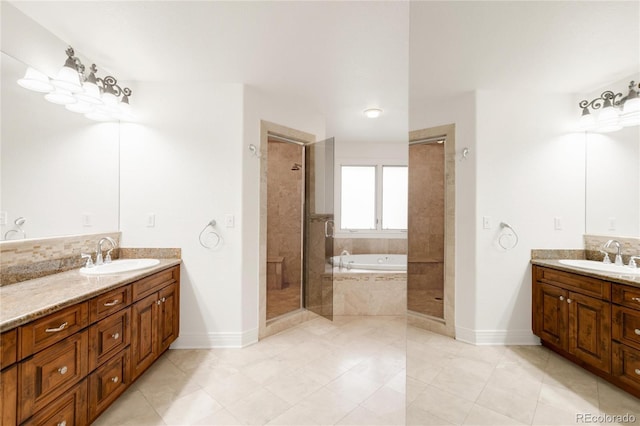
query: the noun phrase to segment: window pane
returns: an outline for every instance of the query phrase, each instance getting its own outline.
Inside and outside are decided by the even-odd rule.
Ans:
[[[405,166],[383,166],[382,187],[382,229],[407,229],[408,195],[408,168]]]
[[[341,166],[341,229],[375,229],[375,195],[376,191],[375,186],[375,166]]]

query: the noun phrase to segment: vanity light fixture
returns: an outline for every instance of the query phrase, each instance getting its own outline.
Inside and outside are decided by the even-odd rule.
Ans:
[[[579,124],[581,130],[604,132],[610,132],[618,130],[624,127],[640,125],[640,95],[638,91],[640,88],[640,84],[636,85],[635,81],[631,81],[629,85],[629,93],[625,96],[621,93],[615,93],[612,91],[605,91],[597,98],[590,101],[584,100],[579,103],[582,113]],[[595,118],[595,111],[600,110],[599,114]]]
[[[383,112],[382,109],[376,108],[371,108],[364,110],[364,114],[369,118],[375,118],[379,117],[382,113]]]
[[[129,101],[132,91],[128,88],[122,88],[113,76],[107,76],[103,78],[96,77],[97,69],[95,63],[90,66],[88,75],[85,75],[85,67],[75,53],[73,48],[69,46],[65,52],[67,56],[64,65],[54,78],[50,79],[44,74],[30,67],[26,71],[25,76],[17,81],[19,85],[30,90],[45,93],[45,99],[50,102],[64,106],[70,111],[83,114],[90,119],[98,121],[108,121],[129,120],[133,118]]]

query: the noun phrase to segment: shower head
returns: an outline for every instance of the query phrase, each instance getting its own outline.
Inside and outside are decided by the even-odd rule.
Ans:
[[[291,168],[292,171],[297,171],[301,170],[302,164],[298,163],[293,163],[292,167]]]

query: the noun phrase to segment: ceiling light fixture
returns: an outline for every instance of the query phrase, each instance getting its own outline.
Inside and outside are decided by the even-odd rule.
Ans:
[[[636,86],[635,81],[630,81],[628,94],[624,98],[622,93],[615,93],[612,91],[605,91],[597,98],[590,101],[584,100],[579,103],[582,113],[579,123],[580,130],[603,132],[610,132],[618,130],[624,127],[640,125],[640,95],[638,91],[640,84]],[[596,117],[591,113],[600,110],[599,114]]]
[[[376,108],[371,108],[364,110],[364,114],[369,118],[375,118],[379,117],[382,113],[383,112],[382,109]]]
[[[74,49],[69,46],[65,52],[67,57],[64,65],[55,78],[50,79],[44,74],[30,67],[26,71],[25,76],[18,80],[18,84],[23,87],[36,92],[46,93],[45,99],[56,104],[63,105],[70,111],[83,114],[90,119],[100,121],[108,121],[129,120],[133,118],[129,101],[132,91],[128,88],[121,88],[113,76],[107,76],[103,78],[96,77],[97,67],[93,63],[89,69],[89,74],[85,76],[85,68],[79,58],[75,56]]]

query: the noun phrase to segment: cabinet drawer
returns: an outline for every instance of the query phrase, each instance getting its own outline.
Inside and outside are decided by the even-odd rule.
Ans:
[[[535,276],[536,280],[542,282],[547,283],[572,291],[605,300],[611,300],[611,283],[594,278],[542,267],[534,266]]]
[[[15,363],[17,359],[17,328],[9,331],[5,332],[0,335],[0,368],[4,369],[5,368]]]
[[[614,342],[613,345],[613,360],[612,358],[613,373],[619,380],[636,389],[640,390],[640,351],[636,349]]]
[[[114,354],[124,349],[130,342],[130,328],[131,308],[127,308],[108,317],[93,325],[89,329],[89,371],[93,370]]]
[[[88,374],[88,331],[86,330],[70,337],[50,347],[23,361],[19,365],[19,382],[18,393],[20,398],[19,411],[19,418],[22,422],[64,393]]]
[[[89,301],[89,314],[90,322],[95,322],[112,314],[127,306],[131,303],[131,285],[120,287],[94,298]]]
[[[632,309],[640,310],[640,288],[631,287],[618,284],[614,284],[612,290],[613,302]]]
[[[145,278],[133,283],[133,301],[137,300],[155,292],[161,288],[174,282],[177,282],[179,278],[179,267],[174,267],[169,269],[159,272],[149,277]]]
[[[612,332],[613,338],[620,342],[636,348],[640,350],[640,311],[614,305],[613,308],[613,325]]]
[[[83,425],[87,424],[87,381],[83,380],[82,382],[66,393],[58,398],[50,404],[39,411],[24,424],[30,426],[42,426],[47,425],[66,426]]]
[[[17,425],[17,366],[15,365],[5,369],[0,373],[0,424],[9,426],[10,425]]]
[[[30,355],[39,351],[79,331],[88,325],[88,306],[86,302],[75,305],[54,313],[19,328],[20,352],[20,359],[23,359]]]
[[[130,366],[129,347],[110,359],[89,376],[89,418],[91,422],[94,419],[116,399],[130,384]]]

